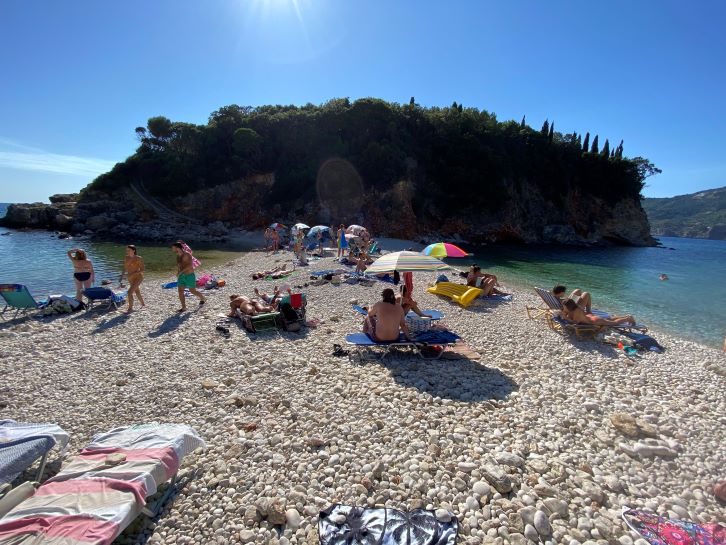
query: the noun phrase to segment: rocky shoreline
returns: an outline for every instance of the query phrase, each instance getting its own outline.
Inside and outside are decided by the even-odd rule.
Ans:
[[[332,343],[343,344],[345,334],[359,330],[361,319],[349,302],[374,303],[385,284],[307,286],[308,316],[324,322],[296,333],[262,333],[256,337],[233,325],[227,340],[214,329],[220,313],[226,312],[229,294],[272,289],[272,282],[250,280],[252,272],[290,261],[290,253],[253,253],[210,271],[227,280],[227,287],[209,294],[209,304],[179,316],[175,291],[160,289],[160,281],[150,277],[142,287],[148,306],[128,317],[118,312],[11,321],[0,324],[0,368],[13,382],[0,388],[4,418],[57,422],[72,435],[72,451],[85,445],[93,434],[112,427],[152,420],[187,423],[198,429],[208,448],[189,457],[183,472],[196,475],[157,521],[138,520],[118,539],[117,543],[212,544],[252,543],[317,544],[316,524],[319,511],[335,502],[403,508],[451,509],[460,519],[460,544],[645,544],[622,522],[621,509],[627,505],[700,522],[724,521],[724,506],[713,497],[712,484],[726,477],[726,356],[717,350],[658,332],[654,334],[667,351],[631,359],[612,346],[564,338],[526,316],[525,307],[539,304],[530,293],[515,289],[512,303],[485,302],[465,311],[424,291],[435,275],[415,274],[415,297],[423,308],[442,309],[446,326],[461,335],[479,358],[428,361],[398,356],[381,363],[358,364],[332,354]],[[305,270],[287,279],[294,286],[310,282]],[[310,270],[333,268],[332,258],[311,263]]]

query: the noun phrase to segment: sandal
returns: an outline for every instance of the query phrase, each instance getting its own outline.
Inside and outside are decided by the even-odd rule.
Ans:
[[[339,357],[348,356],[349,352],[349,351],[343,349],[341,345],[337,344],[333,344],[333,351],[332,355],[335,357]]]

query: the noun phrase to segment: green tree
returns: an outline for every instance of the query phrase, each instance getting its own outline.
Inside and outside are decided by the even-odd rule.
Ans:
[[[554,132],[554,120],[550,125],[548,136],[548,140],[550,144],[553,142]]]
[[[622,158],[623,154],[623,144],[624,142],[621,138],[621,140],[615,151],[615,157],[618,158]]]
[[[602,156],[608,158],[610,155],[610,148],[609,141],[606,137],[606,140],[604,144],[601,152]]]
[[[172,124],[170,120],[163,116],[156,116],[148,119],[147,125],[149,133],[154,137],[158,139],[165,139],[170,137],[172,132]]]
[[[520,123],[520,127],[521,129],[525,129],[526,127],[526,116],[523,116],[521,121]]]
[[[590,152],[593,154],[597,154],[599,150],[598,141],[599,135],[596,135],[593,140],[592,145]]]
[[[541,134],[545,136],[548,136],[549,132],[549,123],[547,119],[546,119],[543,124],[542,128],[541,129]]]
[[[583,152],[588,152],[589,150],[590,133],[586,132],[582,147]]]

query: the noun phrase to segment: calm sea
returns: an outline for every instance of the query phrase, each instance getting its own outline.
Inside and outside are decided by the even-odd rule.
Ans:
[[[665,248],[577,248],[553,246],[528,247],[524,246],[487,246],[477,251],[475,256],[462,260],[451,260],[451,264],[463,268],[475,261],[486,270],[497,274],[505,285],[528,288],[537,286],[549,288],[560,282],[572,290],[577,287],[592,291],[595,307],[622,314],[633,313],[640,322],[716,347],[721,346],[726,332],[726,241],[673,238],[660,238]],[[71,266],[65,254],[68,249],[80,245],[87,250],[95,265],[98,279],[108,278],[117,280],[124,250],[119,244],[58,239],[45,231],[12,231],[9,236],[1,236],[5,229],[0,228],[0,253],[4,260],[0,273],[0,282],[23,282],[38,296],[61,292],[70,293],[74,291]],[[175,258],[167,246],[161,247],[140,247],[140,253],[145,259],[148,270],[160,273],[173,273]],[[238,256],[240,252],[214,250],[194,247],[195,253],[206,265],[222,263]],[[657,279],[662,272],[669,276],[668,282]],[[4,215],[6,206],[0,203],[0,216]]]
[[[0,253],[3,257],[3,263],[0,269],[0,283],[22,283],[27,285],[33,294],[42,297],[52,293],[61,293],[72,294],[75,290],[72,274],[72,266],[65,253],[71,248],[80,247],[86,250],[94,265],[97,282],[107,278],[117,283],[126,249],[123,245],[107,242],[92,242],[86,239],[59,239],[49,231],[26,231],[10,230],[0,227]],[[175,271],[175,256],[168,246],[155,246],[137,245],[139,253],[144,259],[147,272],[173,278]],[[206,266],[212,266],[225,263],[243,254],[240,249],[214,249],[193,244],[194,255],[202,261],[202,274]],[[0,203],[0,218],[5,215],[7,204]]]

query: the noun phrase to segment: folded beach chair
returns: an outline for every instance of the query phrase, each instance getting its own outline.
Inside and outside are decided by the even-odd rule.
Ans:
[[[346,343],[354,349],[349,353],[349,359],[354,360],[354,354],[361,363],[367,359],[384,360],[394,348],[407,348],[423,359],[439,359],[443,353],[447,345],[453,345],[461,338],[457,335],[448,331],[429,331],[414,336],[412,340],[407,340],[401,332],[397,341],[382,342],[374,341],[367,333],[354,333],[346,336]],[[432,345],[441,346],[442,350],[438,351],[432,356],[426,356],[424,349]],[[376,357],[369,357],[375,353]]]
[[[483,290],[473,287],[450,282],[439,282],[431,287],[427,288],[427,292],[437,295],[445,296],[449,298],[454,302],[466,308],[478,297],[483,293]]]
[[[251,333],[257,334],[257,333],[268,330],[277,330],[282,323],[282,318],[281,313],[277,311],[273,312],[258,314],[254,316],[251,316],[241,313],[238,308],[236,312],[240,319],[244,328]]]
[[[94,437],[91,443],[63,466],[60,473],[39,487],[33,496],[13,507],[0,521],[0,542],[16,545],[34,545],[44,543],[96,545],[109,545],[141,512],[151,517],[159,514],[164,503],[173,492],[177,472],[184,457],[195,449],[204,446],[204,442],[190,426],[152,423],[124,428],[118,428]],[[171,483],[161,498],[152,505],[147,505],[147,499],[156,494],[162,484],[171,479]]]
[[[48,302],[46,301],[37,301],[28,290],[27,286],[20,284],[0,284],[0,294],[5,304],[4,308],[0,311],[0,315],[4,315],[7,310],[15,310],[15,318],[20,313],[24,313],[41,308]]]
[[[83,295],[88,298],[87,310],[89,310],[97,303],[108,309],[112,307],[116,309],[126,301],[127,291],[116,292],[108,288],[102,287],[93,287],[83,290]]]
[[[353,544],[362,543],[393,545],[455,545],[457,541],[458,519],[453,513],[447,513],[438,520],[435,511],[431,510],[416,509],[406,512],[390,508],[366,508],[336,504],[320,512],[318,523],[319,545]]]
[[[19,423],[12,420],[0,420],[0,486],[9,485],[24,471],[31,467],[36,460],[41,459],[34,481],[40,481],[43,473],[49,452],[57,445],[64,452],[69,440],[69,435],[59,426],[52,424]]]

